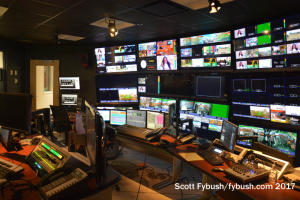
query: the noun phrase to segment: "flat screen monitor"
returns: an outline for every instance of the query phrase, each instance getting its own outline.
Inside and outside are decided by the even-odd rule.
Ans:
[[[9,147],[11,143],[11,133],[13,133],[9,130],[3,129],[0,128],[0,139],[4,145],[6,147],[4,148],[9,148]]]
[[[110,124],[113,125],[122,125],[126,124],[126,110],[111,110],[110,115],[111,113],[110,118]]]
[[[79,77],[59,77],[59,84],[60,90],[80,90],[80,84]]]
[[[232,152],[234,149],[236,142],[236,137],[238,130],[238,126],[226,120],[223,120],[223,122],[221,134],[220,140],[226,149]]]
[[[199,97],[218,98],[224,98],[225,78],[222,76],[195,76],[194,79],[194,96]]]
[[[130,45],[127,45],[108,47],[95,48],[95,53],[97,65],[97,73],[109,73],[136,72],[137,70],[136,45],[134,44]]]
[[[157,97],[148,97],[140,96],[139,105],[139,109],[142,110],[149,110],[161,112],[168,113],[169,111],[169,105],[174,104],[176,105],[176,99],[159,98]]]
[[[97,101],[101,103],[107,103],[114,102],[112,103],[129,102],[138,102],[137,97],[137,77],[135,76],[128,76],[124,77],[99,77],[97,80],[97,91],[98,93],[97,97]]]
[[[190,91],[191,85],[191,81],[189,76],[163,76],[161,80],[161,93],[164,94],[176,95],[189,96],[191,95],[191,89]]]
[[[149,111],[147,111],[147,128],[150,129],[155,129],[164,127],[164,120],[165,118],[164,113],[155,112]]]
[[[127,118],[126,123],[129,125],[135,126],[137,127],[146,128],[146,121],[147,115],[146,111],[138,110],[127,110]]]
[[[101,143],[102,138],[105,138],[104,134],[105,132],[105,124],[102,117],[101,116],[90,104],[85,101],[86,115],[86,121],[85,119],[86,126],[86,148],[87,154],[89,158],[96,182],[98,184],[103,180],[105,172],[105,157],[102,151],[102,149],[106,149],[101,146],[102,142]]]
[[[62,94],[62,101],[61,105],[66,105],[70,106],[71,105],[76,106],[78,103],[78,95],[76,94]]]
[[[104,121],[110,121],[110,110],[98,110],[98,111],[103,118]]]

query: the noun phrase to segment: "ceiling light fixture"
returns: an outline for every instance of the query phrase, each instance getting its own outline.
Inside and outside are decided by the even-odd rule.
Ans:
[[[208,0],[210,9],[210,13],[214,13],[218,12],[221,8],[221,4],[219,0]]]
[[[117,36],[118,32],[118,31],[115,25],[115,20],[109,19],[109,22],[106,21],[106,18],[105,21],[108,25],[109,33],[110,31],[110,36],[113,37]]]

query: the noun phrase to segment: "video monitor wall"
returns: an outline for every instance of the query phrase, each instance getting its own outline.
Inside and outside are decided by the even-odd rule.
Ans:
[[[266,145],[285,153],[288,154],[295,156],[297,137],[297,133],[286,131],[272,129],[266,128],[258,127],[243,125],[239,125],[238,134],[240,136],[258,136],[258,142]],[[239,145],[250,147],[252,146],[252,141],[250,140],[241,140],[237,141],[238,146]]]
[[[134,44],[130,45],[126,45],[110,47],[95,48],[95,52],[97,67],[97,73],[109,73],[130,72],[136,72],[137,70],[136,45]]]
[[[137,95],[137,77],[135,76],[126,76],[122,77],[99,77],[97,80],[97,93],[98,91],[97,98],[98,102],[102,103],[106,103],[115,102],[113,103],[122,102],[138,102]]]
[[[300,16],[295,16],[293,17],[287,18],[250,27],[238,29],[234,31],[235,43],[236,68],[237,70],[246,69],[281,68],[292,67],[300,67]]]
[[[147,93],[160,94],[160,76],[139,76],[138,79],[138,92],[141,93]]]
[[[174,99],[160,98],[152,97],[148,97],[140,96],[139,103],[139,109],[142,110],[146,110],[162,112],[168,113],[169,109],[169,104],[170,106],[173,102],[176,106],[176,100]]]
[[[256,79],[232,79],[232,96],[233,112],[233,116],[243,117],[266,120],[279,123],[294,125],[300,125],[300,78],[271,78],[267,79],[261,78]]]
[[[215,104],[202,102],[198,102],[185,100],[181,100],[180,103],[180,110],[179,108],[180,119],[193,119],[193,123],[195,127],[195,128],[199,128],[212,131],[221,132],[222,124],[224,119],[228,121],[229,109],[229,105]],[[182,130],[187,130],[187,128],[188,122],[181,127]]]
[[[178,70],[177,63],[176,41],[176,39],[172,39],[174,40],[168,40],[151,42],[138,44],[138,51],[139,49],[138,58],[138,70],[141,71],[147,71],[151,72],[160,71],[160,72],[165,71],[171,71]]]
[[[59,84],[60,90],[80,90],[80,84],[79,77],[59,77]]]
[[[206,68],[225,67],[231,67],[231,37],[230,30],[226,32],[214,33],[210,34],[188,37],[184,38],[180,38],[180,65],[182,70],[194,70]]]

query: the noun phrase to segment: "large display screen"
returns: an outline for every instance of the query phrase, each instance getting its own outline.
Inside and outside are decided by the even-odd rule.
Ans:
[[[79,77],[59,77],[59,84],[60,90],[80,90],[80,84]]]
[[[97,65],[97,73],[109,73],[130,72],[137,72],[136,45],[134,44],[131,45],[127,45],[110,47],[95,48],[96,61]]]
[[[262,143],[273,148],[283,152],[291,155],[295,155],[296,148],[297,134],[297,133],[286,131],[272,129],[266,128],[258,127],[243,125],[239,125],[238,131],[238,135],[241,136],[258,136],[258,142]],[[242,146],[251,147],[252,145],[252,140],[239,140],[241,141],[237,141],[237,144]]]
[[[231,43],[230,45],[231,38],[230,31],[226,32],[215,33],[197,36],[188,37],[184,38],[180,38],[180,63],[181,69],[186,70],[194,70],[207,68],[224,67],[231,67]],[[208,44],[220,43],[221,44],[211,45]]]
[[[174,40],[168,40],[151,42],[138,44],[139,55],[138,62],[138,67],[139,71],[165,71],[178,70],[177,65],[176,39],[172,39]]]
[[[174,99],[170,99],[154,97],[148,97],[140,96],[139,103],[139,109],[142,110],[147,110],[163,112],[168,113],[169,109],[169,104],[170,106],[173,102],[176,106],[176,100]]]
[[[228,120],[229,111],[229,107],[228,105],[216,104],[201,102],[191,101],[185,100],[181,100],[180,102],[179,117],[182,119],[193,119],[193,123],[195,128],[199,128],[212,131],[221,132],[222,124],[224,119]],[[186,130],[187,130],[188,122],[181,127],[181,129]]]
[[[300,67],[300,37],[299,16],[295,16],[289,18],[283,19],[254,26],[235,30],[235,39],[234,43],[235,45],[236,67],[237,70],[244,69],[282,68],[291,67]]]
[[[232,84],[232,94],[233,114],[234,116],[243,117],[266,120],[279,123],[294,125],[300,125],[300,78],[271,78],[267,79],[260,78],[256,79],[233,79]]]
[[[137,95],[137,77],[135,76],[127,76],[125,77],[99,77],[97,83],[97,91],[98,93],[97,98],[98,102],[102,103],[111,102],[138,102]]]

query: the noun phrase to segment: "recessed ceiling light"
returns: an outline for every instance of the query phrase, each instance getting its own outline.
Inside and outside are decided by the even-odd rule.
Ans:
[[[60,34],[58,36],[59,39],[67,40],[76,41],[84,39],[85,37],[74,36],[70,35]]]
[[[0,6],[0,17],[2,17],[4,13],[8,10],[8,8]]]
[[[194,10],[203,9],[201,8],[205,8],[209,7],[207,5],[207,1],[205,0],[172,0],[172,1],[187,7],[192,9]],[[219,0],[221,4],[226,3],[231,1],[235,1],[233,0]]]
[[[118,30],[129,27],[136,25],[131,23],[121,21],[119,20],[115,20],[115,26]],[[106,19],[103,19],[99,20],[90,24],[91,25],[104,28],[107,28],[108,25],[107,24],[105,20]],[[112,20],[114,19],[106,18],[107,21]]]

